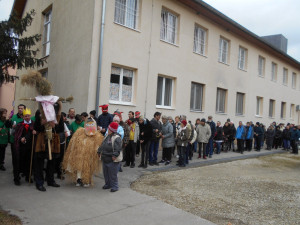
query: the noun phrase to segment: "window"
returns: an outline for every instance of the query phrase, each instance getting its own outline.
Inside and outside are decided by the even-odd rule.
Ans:
[[[275,112],[275,100],[270,99],[269,104],[269,116],[270,118],[274,118]]]
[[[138,0],[116,0],[115,3],[115,11],[114,22],[125,26],[130,28],[135,29],[137,28],[138,8]]]
[[[281,119],[285,119],[286,117],[286,102],[281,102]]]
[[[173,84],[173,79],[160,76],[158,76],[157,85],[157,90],[156,105],[159,106],[163,106],[170,107],[172,106],[172,102]]]
[[[265,71],[265,58],[264,58],[261,56],[259,56],[258,61],[258,75],[262,77],[264,77]]]
[[[134,71],[132,70],[114,66],[112,66],[111,76],[110,81],[110,93],[109,97],[110,101],[118,103],[132,103],[133,89],[134,75]]]
[[[236,115],[244,115],[244,100],[245,94],[243,93],[237,93],[236,100]]]
[[[296,89],[297,77],[296,73],[293,72],[292,77],[292,88],[295,89]]]
[[[238,68],[242,70],[246,70],[246,64],[247,50],[244,48],[243,47],[239,47],[239,53],[238,64]]]
[[[190,107],[191,110],[196,111],[203,111],[203,93],[204,85],[202,84],[192,82],[191,89]]]
[[[257,97],[256,100],[256,116],[262,116],[263,112],[263,98],[261,97]]]
[[[288,70],[285,68],[283,68],[283,84],[286,85],[288,84]]]
[[[44,24],[43,41],[43,56],[48,56],[50,53],[50,39],[51,23],[51,18],[52,12],[50,9],[44,16]]]
[[[290,118],[293,119],[294,119],[295,115],[295,105],[293,104],[291,104],[290,109]]]
[[[221,62],[227,64],[228,62],[228,54],[229,42],[226,40],[222,38],[220,38],[219,47],[219,62]]]
[[[205,55],[206,47],[206,30],[205,30],[197,25],[195,25],[194,36],[194,52],[199,54],[201,55]]]
[[[164,9],[162,9],[161,16],[161,24],[160,39],[169,43],[176,44],[177,28],[177,23],[178,17],[172,13]]]
[[[216,107],[216,112],[219,113],[225,113],[226,109],[226,104],[227,90],[219,88],[217,88],[217,92]]]
[[[271,80],[276,82],[277,80],[277,64],[273,62],[272,61],[271,75]]]

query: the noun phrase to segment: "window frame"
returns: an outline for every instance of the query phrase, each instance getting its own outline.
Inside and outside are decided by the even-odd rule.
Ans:
[[[227,110],[227,97],[228,93],[227,95],[228,90],[226,89],[221,88],[217,88],[216,103],[216,113],[219,114],[226,114]],[[219,109],[223,107],[220,107],[221,99],[219,99],[219,96],[221,96],[221,92],[220,94],[217,92],[222,91],[226,92],[223,94],[225,94],[224,101],[224,111],[222,111]]]
[[[123,26],[130,29],[137,30],[138,30],[139,24],[139,16],[140,4],[140,0],[134,0],[136,3],[136,9],[131,9],[131,7],[129,11],[128,2],[130,0],[126,0],[125,6],[124,9],[118,8],[120,9],[117,9],[117,5],[123,3],[117,3],[121,0],[115,0],[114,15],[114,23],[118,24],[119,25]],[[134,20],[134,26],[130,26],[128,23],[128,15],[131,10],[135,11]],[[120,11],[123,10],[124,16],[124,23],[123,23],[120,21],[118,21],[117,14],[117,10],[120,10],[118,11],[121,15]],[[120,15],[119,16],[120,18]]]
[[[282,80],[283,83],[282,84],[286,86],[288,86],[288,69],[284,67],[283,70],[283,82]]]
[[[174,45],[177,45],[178,37],[177,38],[178,33],[179,15],[163,7],[162,6],[161,15],[160,36],[160,40],[167,43]],[[172,39],[173,34],[169,34],[169,15],[174,17],[176,20],[175,19],[174,34],[174,42],[168,40],[170,35]],[[163,16],[164,13],[166,13],[167,19],[166,27],[167,33],[164,33],[164,29]]]
[[[292,74],[292,88],[295,89],[296,89],[297,83],[297,75],[294,71]]]
[[[191,82],[191,87],[190,104],[190,111],[197,112],[203,112],[204,104],[204,97],[205,85],[201,83],[193,82]],[[201,93],[200,98],[202,99],[198,99],[199,95],[197,95],[196,88],[194,88],[194,93],[192,93],[193,91],[193,85],[196,86],[201,86]],[[200,109],[196,109],[195,105],[196,105],[197,100],[200,100]],[[192,100],[192,94],[193,96],[193,103]]]
[[[258,60],[258,76],[263,77],[265,77],[265,58],[259,55]]]
[[[238,62],[238,69],[245,71],[246,71],[247,67],[247,49],[241,46],[239,46]],[[242,51],[244,55],[243,57],[242,55]]]
[[[202,27],[197,24],[195,24],[194,31],[194,39],[193,52],[202,56],[206,56],[207,44],[207,29],[206,29]],[[196,34],[197,30],[201,32],[203,32],[203,39],[205,40],[196,40]],[[203,51],[201,52],[196,50],[199,49],[201,50],[201,47],[203,47]],[[198,36],[197,37],[198,39]]]
[[[293,120],[295,119],[295,104],[291,103],[290,108],[290,119]]]
[[[282,119],[286,119],[286,102],[281,102],[281,106],[280,117]]]
[[[219,55],[218,60],[220,63],[227,64],[228,66],[229,62],[229,45],[230,41],[229,40],[222,37],[220,37],[219,44]],[[221,60],[223,59],[223,55],[225,51],[225,57],[226,55],[225,59],[226,57],[225,61]],[[223,46],[224,48],[224,43],[226,43],[226,49],[224,52]]]
[[[245,101],[245,93],[237,92],[236,95],[236,110],[235,112],[236,116],[241,116],[245,115],[245,109],[244,111]],[[238,112],[239,108],[238,106],[239,106],[241,105],[242,112]],[[240,99],[242,99],[242,102],[240,103],[237,101]],[[240,96],[241,96],[241,98],[237,97]]]
[[[256,110],[255,115],[258,117],[262,117],[263,115],[263,97],[257,96],[256,99]]]
[[[270,99],[269,102],[269,118],[274,118],[275,116],[275,108],[276,100],[272,99]],[[272,114],[270,110],[271,109],[271,105],[272,107]]]
[[[172,109],[173,105],[173,99],[175,79],[174,78],[161,75],[158,75],[157,78],[157,83],[156,87],[157,85],[156,96],[156,106],[157,108],[161,108]],[[173,82],[171,83],[172,85],[170,93],[171,92],[170,106],[164,104],[165,92],[165,84],[166,79],[170,79]],[[161,95],[162,99],[161,100],[162,104],[160,105],[157,104],[157,96],[158,92],[157,94],[158,88],[158,79],[159,77],[163,78],[162,91],[162,97]]]
[[[42,55],[44,57],[46,57],[50,55],[51,39],[51,35],[50,37],[51,32],[51,28],[52,14],[52,8],[47,11],[43,13],[43,21],[44,19],[43,26],[43,31],[42,48],[43,48]],[[49,19],[48,21],[46,20],[48,15],[49,15]],[[46,35],[46,31],[47,29],[47,33]]]
[[[271,67],[271,81],[276,82],[277,82],[277,77],[278,69],[278,65],[276,63],[272,62]]]

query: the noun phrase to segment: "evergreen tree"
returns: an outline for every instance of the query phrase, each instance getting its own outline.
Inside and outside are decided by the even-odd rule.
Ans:
[[[41,40],[41,35],[37,34],[30,36],[24,35],[28,28],[31,24],[33,20],[33,16],[35,15],[35,11],[33,10],[28,13],[22,18],[18,17],[16,13],[12,13],[9,19],[5,21],[0,21],[0,66],[1,70],[0,77],[0,86],[5,82],[13,82],[19,77],[13,76],[8,75],[8,67],[20,69],[25,68],[25,69],[43,66],[45,59],[41,59],[37,58],[38,48],[33,47]]]

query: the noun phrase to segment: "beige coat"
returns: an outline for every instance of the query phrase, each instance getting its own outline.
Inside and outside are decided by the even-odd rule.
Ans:
[[[197,142],[208,143],[209,139],[211,135],[211,130],[210,126],[206,123],[205,124],[203,127],[201,124],[197,126],[197,130],[196,128],[197,134]]]

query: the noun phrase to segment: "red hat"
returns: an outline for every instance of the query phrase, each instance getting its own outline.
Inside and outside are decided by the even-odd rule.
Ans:
[[[119,111],[119,110],[117,110],[112,114],[119,116],[121,119],[122,117],[122,113],[124,113]]]
[[[135,112],[135,117],[138,118],[139,118],[139,117],[141,113],[138,111]]]
[[[186,120],[182,120],[181,122],[185,127],[187,125],[187,121]]]
[[[108,112],[108,106],[110,105],[106,104],[103,104],[105,105],[101,105],[98,107],[102,108],[102,112]]]
[[[111,132],[116,133],[119,125],[117,122],[114,122],[110,123],[110,124],[108,128]]]

